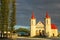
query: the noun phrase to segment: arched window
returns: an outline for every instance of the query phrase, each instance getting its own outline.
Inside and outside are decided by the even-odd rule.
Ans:
[[[48,25],[48,21],[47,19],[47,23]]]
[[[33,21],[31,21],[31,25],[33,25]]]

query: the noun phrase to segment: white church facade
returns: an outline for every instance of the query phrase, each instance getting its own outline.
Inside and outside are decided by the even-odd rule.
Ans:
[[[48,12],[46,12],[46,17],[44,19],[44,23],[40,21],[37,23],[36,24],[36,19],[34,15],[34,13],[33,11],[30,21],[30,35],[31,37],[38,36],[42,36],[53,37],[53,36],[56,37],[58,36],[58,30],[56,25],[51,23],[51,19],[49,15],[48,16]]]

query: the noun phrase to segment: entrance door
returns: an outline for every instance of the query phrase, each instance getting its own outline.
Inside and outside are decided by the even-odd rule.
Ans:
[[[44,31],[43,29],[42,32],[42,36],[45,36]]]
[[[39,34],[41,37],[42,33],[41,35],[41,30],[39,30]]]
[[[54,34],[53,32],[53,36],[54,38]]]

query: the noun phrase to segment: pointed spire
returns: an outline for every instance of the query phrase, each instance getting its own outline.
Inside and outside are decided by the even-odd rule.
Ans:
[[[35,19],[34,12],[32,12],[32,14],[31,19]]]
[[[49,14],[48,16],[48,11],[46,11],[46,18],[50,18]]]

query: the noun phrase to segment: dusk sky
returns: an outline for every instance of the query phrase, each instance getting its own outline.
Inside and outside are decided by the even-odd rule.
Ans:
[[[60,0],[16,0],[16,7],[17,5],[16,10],[17,8],[16,15],[16,20],[17,24],[15,25],[25,26],[29,26],[30,24],[30,20],[32,13],[33,10],[35,15],[35,16],[37,20],[37,22],[40,21],[44,22],[45,14],[46,16],[46,11],[48,11],[48,13],[52,19],[52,23],[56,24],[59,30],[60,30]]]

